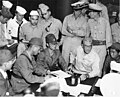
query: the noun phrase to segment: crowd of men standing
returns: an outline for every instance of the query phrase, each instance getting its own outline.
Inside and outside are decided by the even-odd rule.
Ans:
[[[0,13],[0,56],[4,56],[0,58],[0,78],[7,79],[1,75],[6,75],[6,71],[12,69],[10,80],[9,78],[9,91],[10,95],[22,94],[24,90],[28,88],[28,87],[32,87],[32,84],[37,83],[41,84],[46,80],[50,78],[50,72],[56,70],[62,70],[68,73],[75,73],[80,74],[81,80],[86,80],[84,79],[97,76],[101,77],[101,76],[106,74],[107,69],[106,68],[110,67],[110,63],[106,65],[105,59],[107,55],[108,50],[112,51],[111,48],[117,50],[119,54],[120,48],[119,42],[120,38],[119,31],[120,33],[120,12],[118,15],[118,22],[114,24],[110,27],[109,18],[106,6],[104,6],[100,1],[96,0],[96,3],[91,3],[87,0],[79,0],[78,2],[71,4],[72,10],[73,8],[73,13],[65,17],[63,23],[60,20],[53,17],[50,8],[46,5],[42,3],[38,5],[38,9],[31,11],[29,15],[29,22],[23,16],[28,12],[21,6],[16,6],[15,16],[11,15],[10,9],[13,5],[10,1],[3,0],[3,4]],[[7,86],[0,83],[0,96],[5,95],[8,90]],[[119,59],[115,55],[115,57],[111,59]],[[59,49],[62,44],[62,50]],[[5,81],[4,84],[8,84]],[[7,65],[10,66],[8,69]],[[61,34],[61,39],[60,37]]]

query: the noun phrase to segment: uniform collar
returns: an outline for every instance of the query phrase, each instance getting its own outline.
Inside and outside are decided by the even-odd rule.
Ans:
[[[0,71],[4,78],[5,80],[7,77],[7,73],[0,68]]]

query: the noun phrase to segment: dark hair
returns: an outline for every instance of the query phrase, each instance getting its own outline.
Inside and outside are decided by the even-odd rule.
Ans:
[[[113,49],[117,51],[118,54],[120,51],[119,49],[117,49],[109,47],[109,52],[110,54],[110,50]]]

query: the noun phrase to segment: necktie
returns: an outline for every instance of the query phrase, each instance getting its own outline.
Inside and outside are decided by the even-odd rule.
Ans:
[[[23,22],[23,21],[19,24],[18,29],[17,38],[18,44],[20,40],[19,40],[20,28]]]

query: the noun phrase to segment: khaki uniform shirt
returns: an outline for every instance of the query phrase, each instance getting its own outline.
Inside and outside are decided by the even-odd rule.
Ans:
[[[23,40],[29,41],[31,38],[36,37],[41,38],[43,33],[42,32],[41,28],[37,25],[38,26],[32,26],[30,22],[29,22],[25,24],[21,27],[20,34],[20,39],[25,39]]]
[[[112,34],[113,38],[113,42],[116,43],[114,42],[119,42],[120,44],[120,25],[117,24],[119,23],[115,23],[111,25]]]
[[[110,25],[108,21],[108,20],[105,19],[101,17],[97,19],[99,20],[95,21],[94,19],[89,19],[88,21],[90,29],[90,31],[91,35],[94,40],[106,41],[106,45],[107,47],[111,46],[112,42],[112,38]]]
[[[71,14],[67,16],[66,16],[63,22],[62,34],[68,36],[74,36],[72,35],[73,32],[74,33],[78,36],[85,36],[87,32],[87,21],[85,17],[83,16],[79,17],[76,19],[74,15],[75,14]],[[70,32],[69,30],[68,32],[68,28],[70,31],[71,29],[72,33]]]
[[[45,21],[46,20],[43,21],[42,19],[43,26],[44,30],[43,28],[44,36],[45,36],[50,33],[54,34],[57,40],[59,37],[59,31],[60,33],[62,29],[62,25],[61,21],[51,16],[49,20]],[[44,22],[44,23],[43,24],[43,22]]]
[[[18,93],[22,91],[30,86],[30,84],[35,83],[43,83],[44,81],[44,77],[39,76],[35,75],[33,75],[34,70],[36,65],[36,63],[33,57],[32,59],[32,56],[28,55],[29,54],[25,51],[23,54],[25,55],[20,55],[16,61],[13,67],[13,73],[17,75],[19,77],[15,77],[14,74],[11,78],[11,81],[12,87],[14,91],[14,92],[18,92]]]

